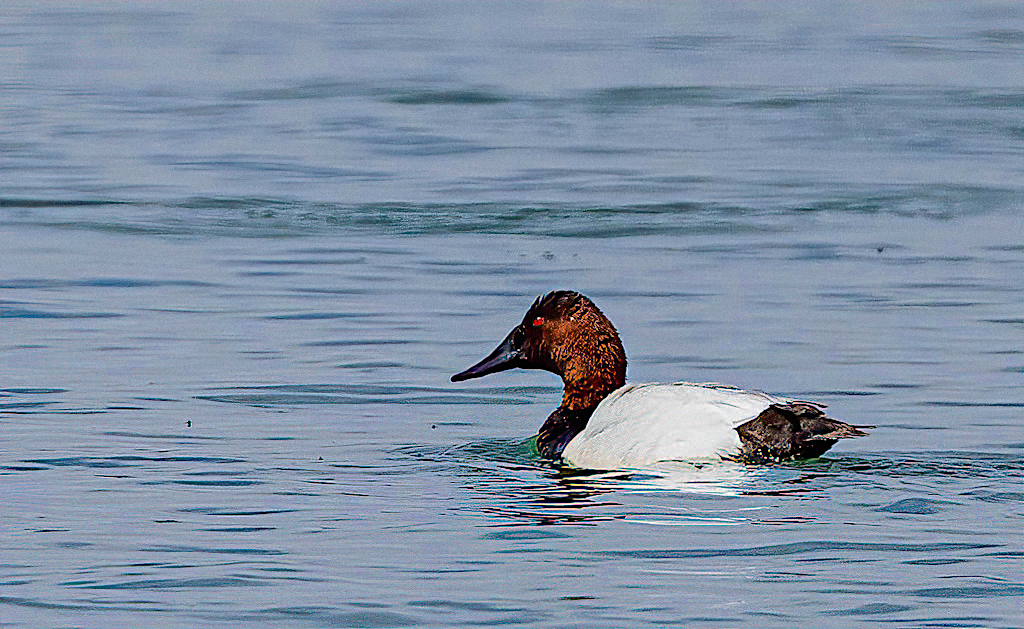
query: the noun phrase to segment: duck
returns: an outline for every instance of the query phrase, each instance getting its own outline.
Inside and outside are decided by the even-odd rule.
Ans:
[[[680,461],[689,462],[712,459],[759,465],[820,457],[841,439],[865,436],[866,426],[856,426],[828,417],[821,403],[790,399],[715,383],[626,383],[627,360],[623,344],[613,324],[589,298],[574,291],[558,290],[536,298],[522,320],[489,355],[465,370],[450,376],[455,383],[515,368],[544,370],[560,376],[564,384],[561,404],[544,422],[535,438],[538,455],[577,468],[597,470],[644,469],[666,462]]]

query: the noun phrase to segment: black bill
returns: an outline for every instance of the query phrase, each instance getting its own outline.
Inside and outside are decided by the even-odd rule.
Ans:
[[[451,381],[456,382],[484,376],[489,374],[507,370],[520,366],[521,350],[520,345],[522,336],[519,329],[515,327],[495,350],[477,364],[461,372],[451,376]]]

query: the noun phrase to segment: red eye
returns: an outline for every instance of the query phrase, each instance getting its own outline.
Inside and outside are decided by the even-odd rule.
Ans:
[[[545,321],[543,317],[536,317],[532,323],[533,327],[538,327],[543,325]]]

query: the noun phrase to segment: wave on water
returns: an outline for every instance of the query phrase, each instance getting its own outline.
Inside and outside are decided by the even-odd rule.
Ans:
[[[305,384],[296,385],[243,386],[211,389],[209,393],[195,396],[199,400],[264,407],[300,405],[339,404],[491,404],[508,405],[531,404],[535,395],[549,394],[558,388],[546,387],[501,387],[479,388],[463,391],[432,387],[384,385]]]
[[[903,217],[942,220],[1009,209],[1024,204],[1024,189],[939,185],[847,191],[813,189],[802,193],[791,189],[774,197],[769,189],[761,199],[741,202],[693,201],[619,205],[497,202],[475,203],[383,203],[349,204],[266,198],[197,197],[176,201],[136,201],[120,199],[0,198],[0,226],[42,227],[115,233],[183,236],[210,235],[253,237],[275,237],[333,233],[338,231],[396,235],[439,235],[465,233],[597,238],[673,234],[706,234],[787,230],[810,214],[887,214]]]

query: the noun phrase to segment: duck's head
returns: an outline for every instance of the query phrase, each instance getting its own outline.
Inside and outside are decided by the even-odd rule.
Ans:
[[[561,377],[565,385],[563,408],[584,408],[594,406],[609,393],[625,383],[626,360],[623,346],[613,325],[587,297],[571,291],[555,291],[537,299],[529,309],[520,324],[513,329],[494,351],[478,363],[450,378],[454,383],[514,368],[547,370]]]

